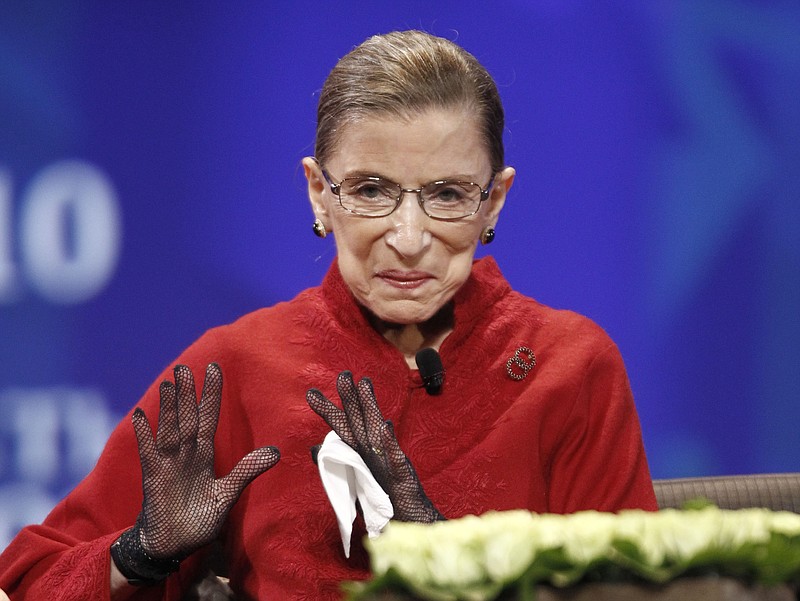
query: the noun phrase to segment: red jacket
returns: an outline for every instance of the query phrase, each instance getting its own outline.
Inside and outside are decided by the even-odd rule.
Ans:
[[[615,345],[597,325],[574,313],[550,309],[511,290],[491,257],[475,262],[471,277],[455,297],[455,328],[439,349],[446,372],[442,395],[428,396],[417,372],[409,369],[402,354],[372,329],[342,280],[335,262],[321,286],[304,291],[293,300],[246,315],[233,324],[210,330],[175,361],[191,366],[199,383],[207,363],[219,362],[225,381],[216,445],[217,475],[226,474],[244,454],[258,446],[275,445],[281,449],[281,462],[250,485],[232,511],[223,534],[233,588],[245,599],[339,600],[339,582],[368,577],[367,559],[355,530],[350,561],[344,558],[337,525],[308,449],[322,440],[329,428],[305,403],[306,390],[315,386],[336,402],[335,377],[345,369],[372,379],[384,417],[393,420],[399,443],[413,464],[431,501],[448,518],[514,508],[563,513],[586,509],[613,511],[625,508],[657,509],[625,367]],[[119,533],[133,524],[142,504],[141,473],[133,428],[128,417],[115,429],[94,471],[54,509],[42,525],[25,527],[0,557],[0,585],[13,599],[107,601],[110,545]],[[189,558],[163,586],[143,590],[137,598],[177,600],[195,575],[197,556]],[[158,414],[158,382],[171,376],[171,367],[150,388],[139,403],[154,424]],[[532,349],[537,365],[528,371],[510,362],[516,380],[508,374],[509,361],[521,346]]]

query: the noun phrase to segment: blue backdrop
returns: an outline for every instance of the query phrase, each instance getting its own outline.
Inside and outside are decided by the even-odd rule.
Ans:
[[[258,307],[283,300],[320,281],[334,253],[333,241],[314,238],[299,160],[312,152],[317,91],[336,60],[369,34],[418,27],[455,40],[472,52],[493,72],[505,101],[507,158],[519,173],[490,250],[515,288],[548,304],[580,311],[604,326],[622,349],[636,398],[654,477],[797,470],[800,413],[800,5],[790,0],[538,1],[396,1],[384,3],[338,2],[208,3],[5,2],[0,10],[0,525],[0,549],[22,523],[37,520],[90,469],[110,430],[162,368],[203,331]]]

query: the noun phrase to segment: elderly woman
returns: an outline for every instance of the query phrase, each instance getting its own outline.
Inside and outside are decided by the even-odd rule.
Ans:
[[[320,286],[206,333],[177,359],[176,367],[149,388],[131,417],[117,427],[94,471],[39,525],[24,529],[0,558],[0,585],[15,599],[180,599],[197,575],[208,542],[222,541],[233,589],[248,599],[338,599],[340,581],[366,578],[369,566],[360,539],[365,527],[358,519],[349,558],[343,551],[336,520],[309,452],[332,429],[359,454],[393,504],[394,519],[428,521],[521,507],[543,513],[656,507],[638,422],[624,367],[617,348],[597,325],[574,313],[550,309],[512,290],[491,258],[474,261],[476,245],[491,243],[516,171],[503,163],[503,109],[493,79],[474,57],[453,43],[415,30],[372,37],[341,59],[330,74],[320,95],[315,156],[303,160],[317,236],[334,235],[338,254]],[[432,380],[417,369],[417,353],[424,348],[438,351],[445,376]],[[191,374],[206,372],[199,405]]]

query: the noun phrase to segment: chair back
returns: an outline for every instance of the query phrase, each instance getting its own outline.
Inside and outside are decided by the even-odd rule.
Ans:
[[[707,499],[722,509],[734,509],[759,507],[775,510],[783,510],[800,513],[800,473],[777,473],[773,474],[761,474],[665,479],[657,479],[653,481],[655,492],[660,508],[682,508],[686,502],[700,498]]]

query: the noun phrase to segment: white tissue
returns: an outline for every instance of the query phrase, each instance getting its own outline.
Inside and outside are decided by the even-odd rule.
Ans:
[[[393,516],[393,508],[388,496],[379,485],[362,459],[356,451],[339,438],[332,430],[325,438],[317,456],[317,461],[323,485],[336,515],[345,554],[349,558],[353,522],[356,516],[356,499],[360,502],[368,534],[371,538],[378,536]]]

